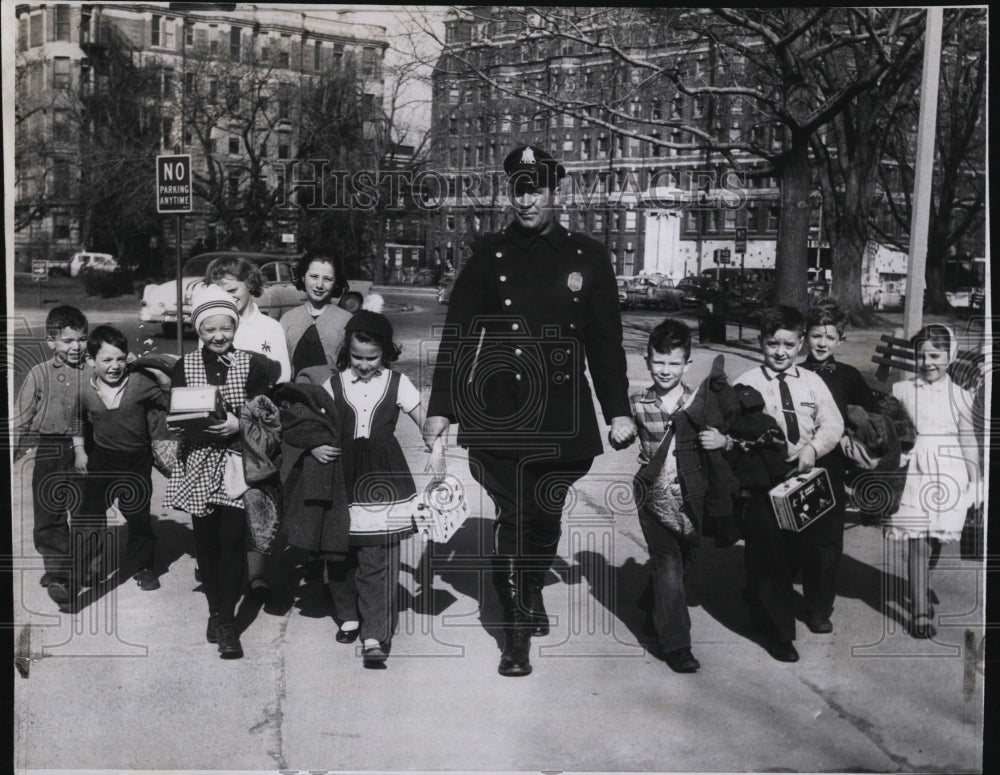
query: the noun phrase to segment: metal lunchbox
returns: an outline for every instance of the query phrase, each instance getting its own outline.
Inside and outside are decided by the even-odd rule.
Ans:
[[[201,387],[175,387],[170,390],[170,406],[166,421],[168,426],[173,432],[182,434],[189,442],[198,443],[205,441],[217,441],[218,438],[204,433],[205,428],[219,423],[225,420],[226,414],[225,404],[218,388],[213,386]]]
[[[814,468],[808,472],[795,476],[778,484],[768,492],[779,527],[784,530],[800,532],[820,518],[834,507],[836,500],[828,473],[825,468]]]

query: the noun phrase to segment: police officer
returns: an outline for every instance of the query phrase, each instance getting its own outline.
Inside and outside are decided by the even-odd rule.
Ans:
[[[618,449],[631,443],[636,433],[628,399],[628,384],[614,269],[605,246],[587,237],[570,233],[556,221],[557,187],[566,170],[546,152],[531,145],[512,150],[503,163],[515,219],[502,233],[488,234],[473,243],[471,256],[455,281],[433,378],[423,439],[429,448],[455,422],[459,423],[458,443],[468,448],[471,472],[495,503],[493,581],[503,608],[505,643],[499,666],[502,676],[529,675],[530,635],[547,635],[549,626],[542,599],[542,585],[557,551],[564,502],[569,488],[586,473],[603,447],[586,372],[588,367],[602,412],[610,426],[609,441]]]

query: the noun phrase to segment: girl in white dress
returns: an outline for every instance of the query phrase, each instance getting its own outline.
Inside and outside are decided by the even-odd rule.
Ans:
[[[978,497],[978,454],[972,419],[973,396],[950,380],[947,369],[957,355],[957,342],[953,332],[946,326],[935,324],[923,327],[913,338],[918,376],[893,384],[892,393],[904,406],[916,426],[917,438],[909,458],[906,479],[898,511],[887,518],[885,532],[889,539],[906,540],[908,545],[907,569],[911,606],[911,634],[918,638],[930,638],[936,634],[933,609],[929,603],[929,576],[938,559],[942,543],[960,540],[967,509]]]

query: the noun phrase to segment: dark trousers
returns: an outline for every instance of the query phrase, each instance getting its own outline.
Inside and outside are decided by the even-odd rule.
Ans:
[[[690,631],[691,622],[687,607],[684,582],[686,570],[692,558],[690,548],[645,508],[640,506],[638,510],[639,522],[648,547],[652,567],[653,619],[660,645],[665,653],[691,646]]]
[[[218,614],[219,624],[233,623],[237,603],[240,596],[245,555],[246,518],[243,510],[235,507],[215,505],[212,512],[205,516],[192,518],[196,549],[196,557],[210,613]]]
[[[832,613],[835,599],[837,574],[842,553],[845,512],[842,462],[839,449],[817,461],[817,466],[827,468],[837,502],[833,509],[799,533],[779,529],[766,489],[755,489],[746,510],[744,558],[747,576],[746,598],[756,623],[768,630],[778,641],[795,640],[794,598],[793,583],[796,575],[801,569],[805,612],[807,618],[811,615],[828,616]]]
[[[131,572],[154,567],[155,534],[150,510],[152,457],[150,449],[125,451],[95,448],[89,456],[83,512],[87,523],[84,527],[85,545],[91,548],[83,554],[78,565],[88,562],[96,570],[104,551],[103,540],[106,524],[106,511],[117,498],[120,513],[126,521],[128,530],[125,556],[120,565]]]
[[[400,569],[400,545],[398,539],[387,539],[384,544],[359,546],[352,547],[343,559],[326,559],[328,582],[333,600],[335,615],[339,621],[361,621],[360,639],[374,639],[384,643],[390,641],[398,623],[397,587]]]
[[[534,557],[550,563],[556,552],[561,533],[562,511],[569,488],[589,471],[594,458],[575,460],[524,460],[502,457],[481,449],[470,449],[469,456],[471,474],[493,500],[497,513],[494,528],[494,550],[497,557]]]
[[[71,437],[62,435],[41,435],[37,445],[31,482],[33,513],[33,539],[35,548],[42,557],[45,571],[61,578],[68,579],[71,572],[70,539],[69,520],[66,512],[79,513],[83,497],[83,478],[74,472],[74,457]]]

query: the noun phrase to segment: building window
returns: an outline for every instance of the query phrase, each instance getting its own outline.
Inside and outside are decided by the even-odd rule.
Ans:
[[[278,148],[278,159],[286,159],[290,158],[290,148],[289,143],[285,142],[283,143],[279,143]]]
[[[230,28],[230,57],[233,61],[237,61],[240,59],[241,51],[241,46],[242,28],[235,26]]]
[[[53,60],[53,88],[58,89],[65,89],[70,87],[70,59],[67,57],[55,57]]]
[[[70,235],[70,222],[68,213],[53,213],[53,237],[56,239],[69,239]]]
[[[229,79],[226,97],[227,108],[231,110],[236,110],[239,108],[240,96],[240,79],[237,77],[230,77]]]
[[[280,84],[278,92],[278,119],[289,119],[290,115],[291,93],[287,84]]]
[[[240,143],[239,139],[234,137],[230,137],[228,141],[228,150],[229,154],[234,155],[239,154],[240,150]]]
[[[597,159],[606,159],[608,154],[608,138],[605,136],[600,136],[597,140]]]
[[[173,95],[173,69],[165,69],[163,73],[162,82],[162,99],[170,99]]]
[[[182,21],[183,26],[184,44],[185,47],[191,47],[194,43],[194,25],[186,20]]]
[[[661,104],[659,100],[654,100],[651,105],[651,120],[662,120],[662,111]]]
[[[152,46],[160,46],[160,38],[162,16],[157,14],[152,15],[151,25],[150,42]]]
[[[730,128],[729,133],[729,140],[732,142],[740,142],[742,134],[740,124],[735,121]]]
[[[728,208],[724,212],[724,223],[723,227],[726,232],[731,232],[735,231],[736,225],[736,210]]]
[[[53,164],[52,171],[52,192],[55,197],[60,198],[67,198],[71,196],[70,179],[70,165],[68,160],[64,159],[56,159]]]
[[[343,44],[339,43],[335,43],[333,47],[333,62],[332,66],[334,70],[338,70],[341,68],[343,60],[344,52]]]
[[[446,222],[445,226],[446,230],[450,232],[455,230],[455,215],[450,213],[446,214]]]
[[[705,98],[701,96],[694,97],[693,117],[698,118],[703,117],[705,112]]]
[[[195,87],[195,73],[191,72],[186,72],[184,75],[184,84],[185,92],[189,94],[193,94]]]
[[[71,138],[69,119],[69,113],[67,109],[63,108],[55,108],[53,111],[53,139],[58,142],[68,142]]]
[[[70,41],[70,13],[71,9],[68,4],[60,4],[55,6],[55,41]]]
[[[278,59],[277,66],[283,68],[290,68],[290,34],[280,34]]]
[[[214,56],[218,55],[219,49],[218,29],[217,25],[210,25],[209,30],[209,53]]]
[[[637,212],[634,210],[627,210],[625,214],[625,231],[635,231],[637,226]]]
[[[315,41],[313,51],[313,69],[318,71],[321,70],[322,56],[322,45],[321,41]]]
[[[591,138],[582,138],[580,145],[580,157],[582,161],[589,161],[591,157]]]
[[[43,41],[43,21],[42,12],[34,13],[30,18],[30,47],[36,47],[42,45]]]
[[[780,207],[774,206],[770,206],[768,210],[767,231],[777,231],[778,227],[780,212]]]
[[[163,37],[163,47],[170,49],[175,49],[175,20],[172,18],[166,18],[164,21],[162,39]]]
[[[756,206],[752,204],[749,204],[746,209],[747,215],[747,229],[748,233],[755,233],[759,231],[759,226],[758,211]]]
[[[172,138],[173,118],[163,118],[161,125],[161,137],[160,148],[166,150],[172,148]]]
[[[28,16],[22,16],[18,21],[18,52],[25,52],[28,48]]]
[[[227,183],[227,195],[230,200],[236,200],[239,194],[239,179],[240,175],[239,171],[234,169],[228,172]]]
[[[641,147],[641,141],[636,138],[629,138],[628,143],[628,156],[636,158],[642,156]]]
[[[593,232],[602,232],[604,228],[604,213],[594,211],[593,216]]]
[[[614,135],[614,155],[617,157],[624,157],[624,138],[620,135]]]
[[[575,119],[574,116],[567,114],[563,114],[562,126],[567,128],[574,127],[575,123]]]
[[[364,47],[362,51],[362,75],[373,77],[377,77],[378,73],[378,50],[374,47]]]
[[[208,49],[208,30],[204,28],[195,28],[194,33],[194,46],[195,50],[203,53]]]

